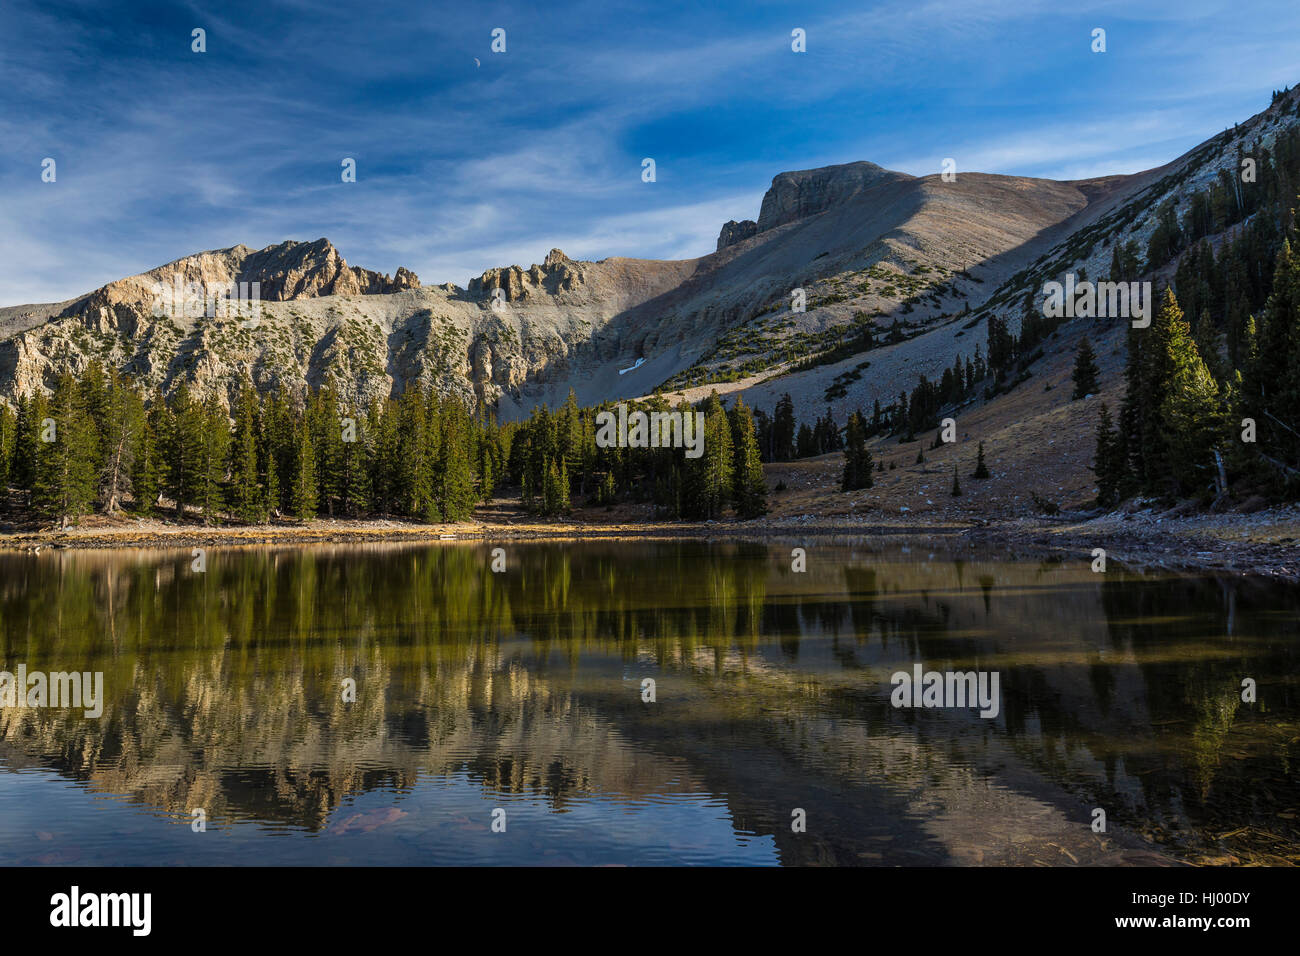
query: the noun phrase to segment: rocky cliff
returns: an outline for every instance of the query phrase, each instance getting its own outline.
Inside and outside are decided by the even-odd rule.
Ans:
[[[868,190],[888,182],[900,182],[914,179],[907,174],[891,171],[869,162],[855,162],[809,170],[781,173],[775,177],[762,202],[757,227],[760,232],[823,212],[846,203]]]
[[[745,220],[738,222],[733,219],[724,224],[720,232],[716,248],[719,251],[729,246],[753,237],[758,231],[757,223],[752,220]]]
[[[418,277],[406,268],[399,268],[394,278],[362,268],[349,266],[329,240],[322,238],[310,243],[289,241],[255,251],[243,245],[188,256],[148,272],[111,283],[71,303],[61,311],[61,316],[71,316],[121,304],[135,304],[145,297],[152,303],[155,285],[161,285],[169,291],[178,282],[182,285],[194,283],[210,289],[241,283],[259,283],[262,301],[283,301],[332,295],[368,295],[389,294],[421,286]]]

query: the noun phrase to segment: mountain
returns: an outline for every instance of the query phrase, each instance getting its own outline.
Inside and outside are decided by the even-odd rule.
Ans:
[[[778,174],[764,197],[757,218],[724,224],[715,253],[673,262],[622,258],[578,262],[553,249],[540,264],[489,269],[463,289],[454,285],[425,286],[406,268],[391,277],[349,265],[328,240],[284,243],[255,251],[243,246],[194,254],[66,302],[0,308],[0,400],[8,402],[98,358],[169,392],[182,383],[229,398],[246,375],[261,389],[280,388],[296,393],[328,382],[365,403],[420,385],[496,408],[506,419],[525,414],[538,402],[558,403],[572,387],[582,404],[644,395],[657,388],[687,396],[744,390],[749,403],[768,408],[786,391],[803,406],[829,404],[841,422],[848,410],[892,397],[987,345],[985,319],[996,315],[1018,326],[1026,295],[1068,271],[1104,278],[1116,243],[1134,241],[1145,250],[1162,203],[1186,197],[1297,122],[1297,94],[1291,90],[1264,111],[1162,167],[1142,173],[1067,182],[959,171],[951,183],[938,174],[916,177],[861,162]],[[153,315],[154,289],[179,283],[260,283],[261,319],[251,326],[237,317]],[[792,298],[801,288],[807,308],[792,311]]]

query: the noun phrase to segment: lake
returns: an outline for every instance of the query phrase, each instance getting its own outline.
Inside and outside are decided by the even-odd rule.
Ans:
[[[209,549],[202,572],[189,551],[56,551],[0,554],[0,671],[103,673],[99,717],[75,707],[0,707],[0,865],[449,864],[598,865],[1117,865],[1300,862],[1300,587],[1250,578],[1090,571],[1091,545],[1070,561],[859,540],[784,542],[626,541],[503,543],[505,570],[492,572],[491,545],[457,543]],[[997,674],[996,714],[984,717],[976,705],[898,706],[896,674]],[[794,547],[806,548],[806,571],[792,571]]]

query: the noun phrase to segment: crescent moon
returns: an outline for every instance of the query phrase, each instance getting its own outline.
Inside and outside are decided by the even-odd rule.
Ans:
[[[477,67],[481,66],[480,61],[478,58],[474,58],[474,61]]]

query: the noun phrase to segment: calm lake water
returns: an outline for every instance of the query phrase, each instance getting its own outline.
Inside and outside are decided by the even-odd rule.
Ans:
[[[104,672],[103,715],[89,719],[81,709],[0,708],[0,864],[454,864],[1031,865],[1300,861],[1300,588],[1247,579],[1090,572],[1088,553],[1071,563],[868,544],[807,542],[807,572],[791,571],[791,547],[799,543],[636,542],[506,544],[506,571],[492,573],[490,546],[456,544],[209,550],[205,573],[192,571],[189,551],[69,552],[0,555],[0,670]],[[892,674],[923,670],[998,672],[997,717],[967,707],[894,708]],[[1241,701],[1245,678],[1255,681],[1257,702]],[[1105,810],[1106,833],[1093,832],[1094,810]],[[654,680],[654,702],[643,701],[643,679]],[[191,825],[201,807],[207,831]]]

